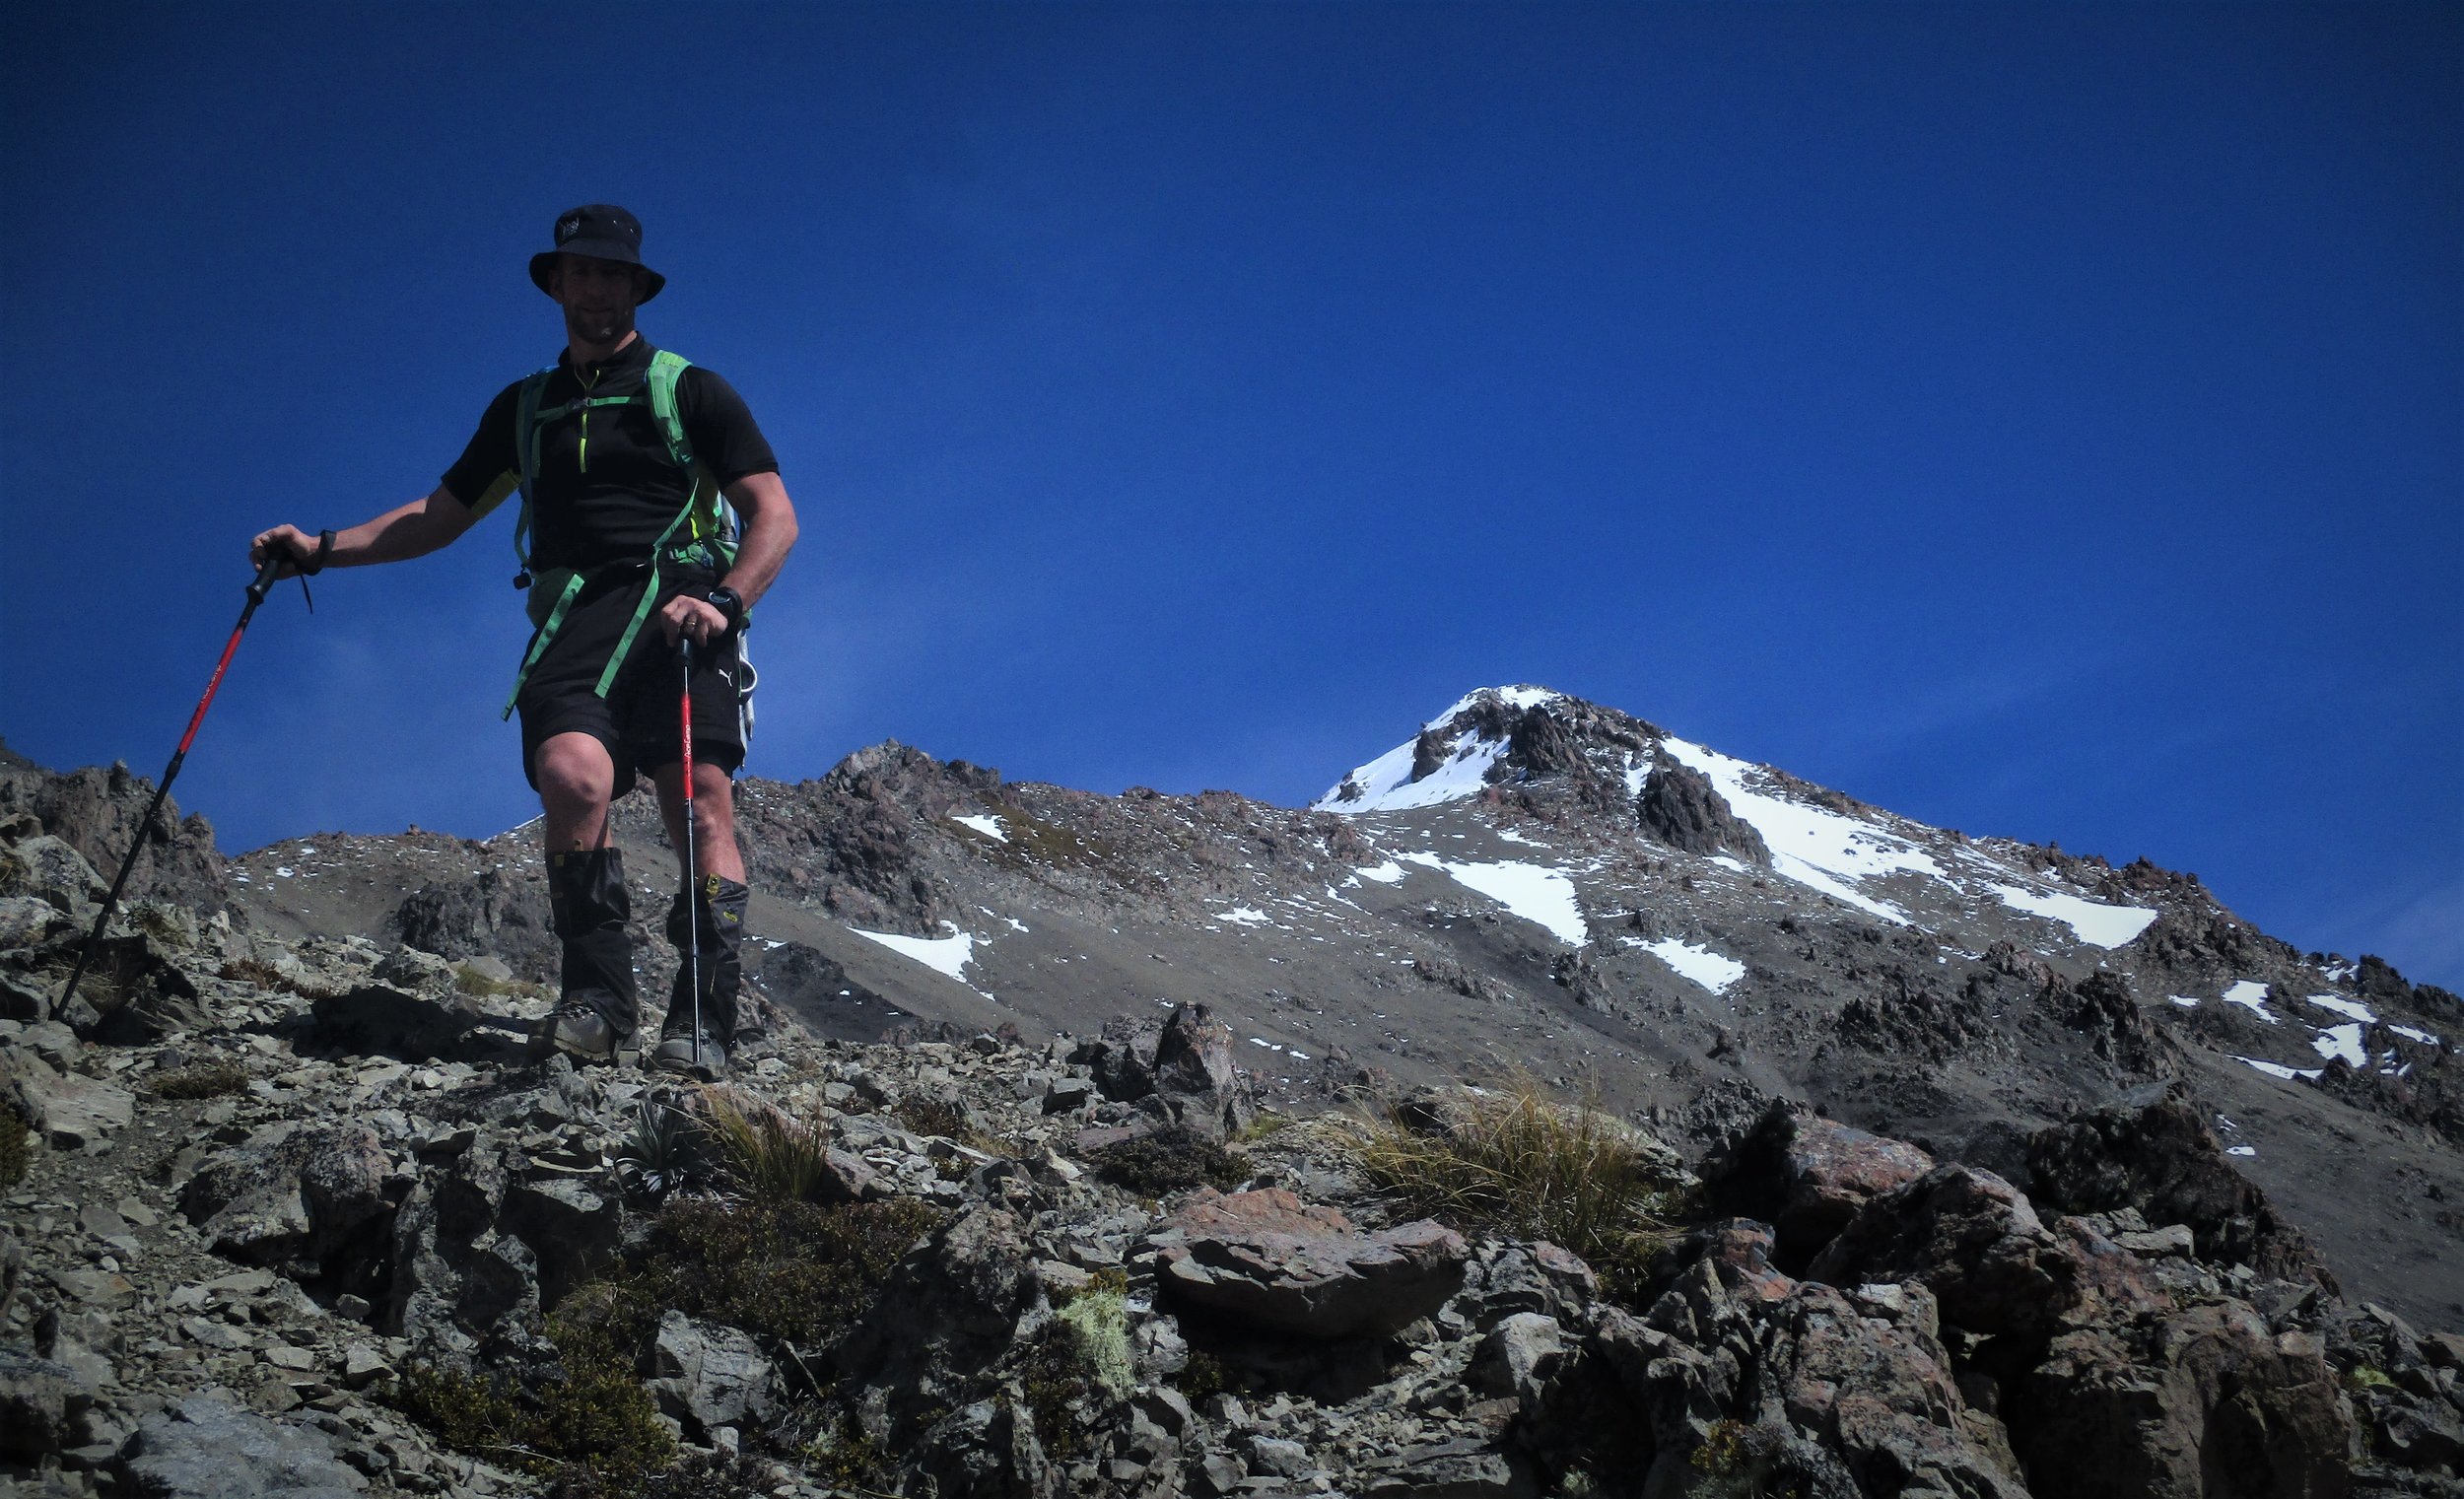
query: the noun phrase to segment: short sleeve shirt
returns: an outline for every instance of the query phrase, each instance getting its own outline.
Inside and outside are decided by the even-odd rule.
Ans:
[[[690,498],[693,476],[673,463],[649,404],[645,380],[655,347],[639,337],[604,364],[578,369],[563,354],[542,394],[541,409],[552,409],[582,396],[643,396],[631,405],[593,407],[556,419],[541,431],[532,509],[531,566],[539,572],[568,569],[586,572],[610,563],[645,561]],[[677,412],[695,456],[725,485],[755,473],[778,471],[775,455],[742,399],[722,377],[697,364],[684,371],[677,386]],[[482,516],[518,488],[519,464],[515,421],[521,381],[517,379],[494,397],[460,458],[444,474],[443,485],[454,499]]]

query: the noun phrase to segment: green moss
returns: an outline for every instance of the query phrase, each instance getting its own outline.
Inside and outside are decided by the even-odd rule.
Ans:
[[[155,1097],[166,1100],[196,1100],[224,1096],[244,1091],[249,1080],[245,1069],[233,1061],[195,1063],[158,1073],[147,1083],[148,1091]]]
[[[30,1132],[26,1122],[14,1113],[0,1108],[0,1189],[13,1187],[24,1179],[30,1167],[32,1154]]]
[[[2359,1392],[2391,1391],[2399,1387],[2386,1373],[2369,1364],[2359,1364],[2344,1374],[2343,1381],[2347,1388]]]
[[[1299,1122],[1289,1116],[1270,1111],[1260,1111],[1250,1124],[1234,1135],[1236,1141],[1246,1143],[1266,1138],[1290,1127]]]
[[[1073,1331],[1087,1372],[1107,1393],[1117,1397],[1126,1393],[1133,1382],[1133,1377],[1126,1297],[1120,1290],[1090,1290],[1079,1295],[1058,1314],[1059,1321]]]
[[[1092,1159],[1100,1176],[1137,1194],[1158,1196],[1207,1184],[1228,1190],[1247,1178],[1252,1170],[1248,1155],[1182,1126],[1175,1125],[1096,1151]]]

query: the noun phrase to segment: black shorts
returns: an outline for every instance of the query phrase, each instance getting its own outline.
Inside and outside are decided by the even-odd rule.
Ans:
[[[517,697],[525,777],[537,788],[537,750],[549,738],[565,732],[586,732],[605,746],[615,766],[614,797],[632,790],[637,771],[647,773],[680,761],[683,682],[680,649],[668,641],[654,616],[646,618],[605,699],[596,695],[596,684],[642,598],[646,572],[595,580],[581,592],[547,650],[532,668]],[[746,678],[737,637],[695,650],[691,696],[693,761],[719,767],[731,777],[744,761],[745,741],[739,682]],[[689,574],[662,578],[661,603],[687,587],[708,588],[713,579]]]

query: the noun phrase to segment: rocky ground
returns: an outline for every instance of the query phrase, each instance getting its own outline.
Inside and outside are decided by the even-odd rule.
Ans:
[[[1490,696],[1407,747],[1408,786],[1442,780],[1460,743],[1494,752],[1473,798],[1352,813],[1030,786],[890,747],[800,786],[748,785],[761,941],[751,1036],[727,1090],[524,1056],[520,1033],[543,1009],[544,914],[519,842],[319,837],[220,863],[201,819],[173,820],[74,1007],[48,1012],[146,786],[123,773],[0,769],[0,1478],[27,1492],[189,1495],[515,1492],[595,1494],[2217,1495],[2464,1494],[2464,1341],[2454,1329],[2452,996],[2250,932],[2186,876],[1990,847],[1970,877],[1947,836],[1840,805],[1958,877],[1895,867],[1820,904],[1732,771],[1639,771],[1649,724]],[[2148,913],[2129,939],[2089,950],[1978,888]],[[649,979],[663,978],[656,843],[628,804]],[[1573,914],[1483,895],[1507,865],[1565,876]],[[2420,1217],[2358,1225],[2317,1209],[2393,1184]],[[1488,1045],[1527,1063],[1486,1094],[1447,1080]],[[1502,1117],[1559,1143],[1508,1161],[1478,1153]],[[1700,949],[1745,970],[1719,988],[1685,976]]]

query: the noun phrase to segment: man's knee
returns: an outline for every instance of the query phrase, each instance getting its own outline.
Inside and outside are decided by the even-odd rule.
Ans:
[[[614,764],[605,747],[590,735],[567,733],[552,737],[539,747],[535,772],[542,804],[551,811],[568,813],[605,808],[612,799],[614,787]]]

